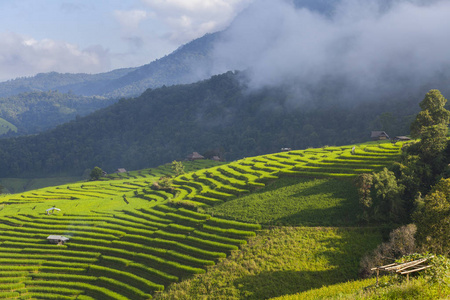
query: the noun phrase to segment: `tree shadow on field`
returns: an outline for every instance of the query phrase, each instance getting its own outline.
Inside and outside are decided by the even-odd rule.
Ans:
[[[273,224],[287,224],[307,226],[332,226],[353,225],[357,224],[358,204],[357,192],[354,185],[350,180],[334,179],[328,179],[310,187],[305,188],[290,195],[289,198],[299,201],[306,199],[310,202],[305,204],[302,209],[293,211],[290,215],[274,220]]]
[[[240,278],[233,283],[240,291],[241,299],[253,299],[258,300],[263,299],[267,299],[289,294],[293,294],[306,291],[312,289],[319,288],[325,285],[330,285],[340,282],[340,274],[335,270],[331,270],[327,271],[286,271],[262,272],[254,276],[248,276]]]
[[[327,268],[327,270],[321,271],[306,270],[302,271],[291,270],[267,271],[262,272],[256,275],[242,277],[234,281],[234,285],[240,290],[241,295],[241,299],[267,299],[284,295],[304,292],[313,289],[357,279],[360,259],[366,252],[375,248],[377,244],[381,242],[381,237],[376,229],[366,229],[355,228],[351,229],[340,229],[337,236],[333,238],[325,238],[320,240],[320,243],[325,246],[325,251],[316,254],[317,258],[325,259],[328,263],[321,268]]]

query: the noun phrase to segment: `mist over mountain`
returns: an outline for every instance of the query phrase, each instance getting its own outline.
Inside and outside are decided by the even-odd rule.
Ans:
[[[130,99],[123,99],[111,106],[38,135],[3,140],[0,144],[0,176],[5,177],[17,176],[78,175],[98,165],[109,173],[121,167],[131,170],[161,165],[177,159],[182,160],[194,150],[203,154],[219,153],[228,160],[280,151],[283,146],[298,149],[328,145],[339,145],[367,141],[371,130],[386,130],[392,136],[408,133],[410,122],[419,109],[420,98],[383,99],[375,104],[363,101],[351,107],[339,105],[333,97],[336,86],[328,85],[316,95],[318,100],[295,108],[290,101],[297,96],[282,87],[251,90],[244,84],[246,75],[240,72],[228,72],[197,83],[148,90],[139,97]]]
[[[313,98],[314,90],[325,84],[333,83],[341,86],[341,91],[334,96],[343,103],[353,99],[367,99],[376,100],[383,97],[395,97],[407,90],[416,89],[414,93],[432,88],[445,89],[446,84],[436,84],[437,80],[445,82],[449,79],[450,47],[446,34],[450,28],[449,20],[450,4],[449,0],[339,0],[335,1],[325,0],[283,0],[277,1],[261,0],[253,3],[239,15],[227,29],[221,32],[208,34],[185,45],[168,55],[141,67],[116,70],[99,74],[70,74],[48,73],[29,78],[21,78],[0,83],[0,96],[9,96],[22,92],[55,90],[89,96],[98,95],[115,98],[137,96],[147,89],[167,85],[191,83],[232,70],[245,70],[249,75],[249,88],[268,86],[291,85],[298,94],[299,102]]]
[[[446,37],[450,27],[450,1],[411,1],[407,0],[393,1],[370,0],[366,1],[353,0],[327,1],[328,6],[324,5],[325,1],[317,1],[315,9],[311,9],[312,1],[276,1],[262,0],[256,2],[237,17],[215,45],[213,56],[215,70],[219,73],[227,70],[246,69],[250,73],[249,86],[256,89],[266,86],[277,86],[289,84],[297,89],[299,101],[312,98],[310,90],[327,83],[334,82],[343,88],[334,97],[343,102],[349,102],[394,97],[407,91],[414,93],[420,90],[433,88],[447,89],[450,70],[450,40]]]

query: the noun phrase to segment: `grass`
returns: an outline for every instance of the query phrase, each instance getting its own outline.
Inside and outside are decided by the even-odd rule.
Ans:
[[[381,242],[380,230],[355,228],[357,195],[351,179],[360,173],[377,170],[388,165],[400,155],[401,144],[379,143],[368,143],[352,146],[299,150],[247,158],[224,165],[211,161],[198,161],[185,164],[186,174],[174,178],[174,189],[170,191],[152,190],[152,183],[172,172],[170,164],[155,168],[110,175],[99,181],[81,182],[39,189],[18,194],[4,195],[0,199],[0,278],[12,279],[6,283],[13,284],[1,297],[44,298],[42,291],[46,288],[52,288],[51,297],[65,299],[148,299],[155,290],[159,291],[173,284],[170,292],[157,292],[153,296],[163,299],[260,299],[304,292],[318,288],[356,279],[360,257]],[[71,237],[70,242],[63,246],[49,245],[46,240],[48,234],[59,234]],[[50,216],[44,212],[53,205],[62,210]],[[275,225],[304,226],[300,227],[271,227]],[[270,228],[260,231],[261,226],[255,223],[263,224]],[[67,292],[58,296],[58,288]]]
[[[209,268],[208,272],[182,282],[171,285],[167,291],[156,295],[154,299],[266,299],[287,294],[291,294],[341,282],[356,279],[361,256],[367,251],[373,249],[381,240],[381,234],[376,230],[371,229],[343,228],[302,227],[277,227],[262,231],[240,250],[223,260],[215,266]]]
[[[6,285],[1,286],[21,296],[27,295],[27,288],[39,286],[44,287],[48,284],[65,289],[81,289],[89,296],[95,299],[149,299],[154,292],[163,290],[166,285],[197,274],[203,274],[208,266],[214,265],[218,258],[222,257],[242,244],[240,235],[227,232],[203,236],[194,233],[206,231],[201,227],[214,228],[219,225],[238,232],[254,233],[260,226],[239,222],[212,218],[208,215],[181,208],[174,208],[163,204],[140,210],[130,208],[112,213],[64,214],[47,215],[43,213],[4,215],[0,217],[0,258],[0,277],[10,277],[13,272],[25,272],[26,280],[13,280]],[[45,238],[50,234],[60,234],[70,237],[70,241],[63,246],[49,245]],[[31,293],[38,299],[44,296]],[[148,223],[155,227],[149,230]],[[54,297],[60,299],[55,291]],[[23,209],[27,204],[21,204]],[[76,203],[81,200],[72,200]],[[12,297],[9,293],[6,298]]]
[[[4,188],[3,193],[19,193],[31,190],[39,189],[45,187],[61,185],[78,181],[82,179],[81,177],[54,177],[50,178],[31,178],[33,179],[25,178],[1,178],[0,183]]]
[[[263,224],[286,225],[315,226],[347,226],[356,224],[357,205],[357,191],[351,180],[333,179],[289,178],[280,179],[253,193],[206,209],[209,213],[219,216]]]
[[[447,299],[450,294],[450,287],[446,286],[439,286],[435,284],[431,284],[424,279],[420,278],[399,284],[392,284],[388,277],[380,278],[380,287],[375,286],[376,279],[372,278],[364,280],[346,282],[314,289],[304,292],[291,295],[286,295],[274,298],[272,300],[320,300],[344,299],[348,300],[355,299],[378,300],[384,300],[405,299],[412,300],[421,299],[426,300]]]

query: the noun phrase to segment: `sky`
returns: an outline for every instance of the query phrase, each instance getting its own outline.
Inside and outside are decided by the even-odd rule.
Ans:
[[[205,34],[222,30],[228,26],[235,16],[250,4],[254,0],[0,0],[0,81],[26,76],[30,76],[43,72],[57,71],[63,73],[97,73],[119,68],[141,66],[170,53],[180,46]]]

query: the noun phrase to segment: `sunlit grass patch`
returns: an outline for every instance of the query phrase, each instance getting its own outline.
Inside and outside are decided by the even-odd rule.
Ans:
[[[356,224],[357,205],[357,196],[356,189],[351,181],[335,179],[312,179],[291,177],[293,178],[283,178],[255,192],[207,209],[207,211],[215,215],[264,224],[297,225],[326,226],[351,225]]]

